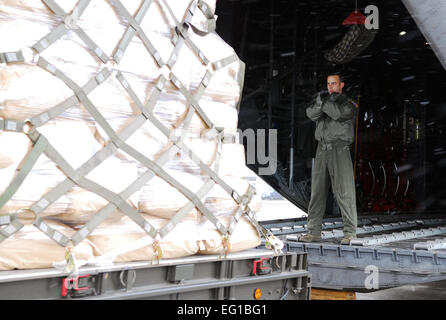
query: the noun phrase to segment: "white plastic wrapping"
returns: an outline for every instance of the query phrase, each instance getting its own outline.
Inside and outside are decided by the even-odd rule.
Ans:
[[[158,246],[154,245],[154,239],[149,236],[131,220],[128,217],[124,216],[120,218],[116,218],[105,221],[98,227],[93,232],[88,238],[93,245],[94,255],[113,262],[123,262],[149,260],[175,258],[193,255],[198,252],[198,237],[196,233],[190,233],[196,226],[195,222],[187,221],[179,223],[174,230],[165,237],[159,241],[159,252]],[[144,218],[154,226],[160,228],[166,224],[169,220],[144,215]]]
[[[24,269],[45,268],[51,268],[54,262],[64,260],[66,251],[65,249],[49,238],[33,225],[28,223],[19,231],[6,240],[0,243],[0,270]],[[73,249],[73,254],[80,260],[89,260],[94,257],[91,243],[87,240],[85,240]],[[70,236],[74,233],[73,229],[61,223],[48,221],[48,225],[63,234]]]
[[[136,33],[117,62],[112,59],[118,51],[118,45],[127,31],[129,22],[122,17],[124,11],[112,5],[114,1],[102,0],[90,1],[78,21],[67,20],[67,16],[58,16],[41,0],[0,0],[0,53],[23,51],[26,62],[0,64],[0,119],[28,121],[39,124],[36,129],[75,171],[80,168],[104,148],[114,143],[107,132],[104,123],[118,135],[133,130],[124,140],[131,147],[152,161],[158,161],[173,145],[174,135],[183,136],[183,142],[203,164],[216,171],[219,177],[240,195],[244,195],[248,190],[249,185],[244,175],[244,151],[241,145],[220,144],[217,139],[205,139],[210,124],[197,112],[186,122],[191,103],[178,86],[169,81],[165,83],[156,101],[151,101],[161,78],[175,77],[194,99],[214,127],[224,128],[224,134],[235,134],[237,127],[237,105],[241,94],[242,63],[237,59],[218,70],[212,69],[211,64],[234,55],[234,50],[210,29],[212,22],[197,8],[185,39],[172,68],[160,67],[144,41]],[[160,227],[191,201],[174,186],[157,175],[124,199],[128,205],[142,214],[156,226]],[[187,16],[190,0],[154,0],[139,25],[163,62],[168,62],[175,47],[176,24],[168,8],[179,22]],[[0,214],[13,214],[32,207],[49,192],[56,190],[67,177],[60,165],[42,154],[15,194],[0,210]],[[118,195],[149,170],[145,164],[118,148],[107,159],[95,160],[98,164],[83,176],[114,194]],[[48,217],[70,225],[86,223],[110,202],[97,194],[75,185],[40,213],[40,217]],[[179,224],[162,240],[164,257],[176,257],[196,253],[206,240],[203,232],[199,238],[193,238],[207,218],[194,206]],[[25,132],[0,131],[0,197],[13,180],[33,145]],[[124,235],[132,234],[129,240],[149,236],[128,217],[104,221],[89,237],[97,255],[107,254]],[[195,195],[210,178],[184,150],[179,150],[159,165],[164,171]],[[229,223],[239,206],[229,193],[217,184],[200,200],[209,211]],[[153,116],[170,132],[168,137],[149,119],[138,127],[131,127],[142,118],[141,106],[153,107]],[[119,256],[118,261],[149,260],[155,257],[150,251],[137,250]],[[61,10],[76,17],[79,2],[74,0],[54,0]],[[136,17],[143,3],[138,0],[120,1],[130,16]],[[53,42],[47,34],[59,28],[64,34]],[[253,238],[245,243],[254,246],[258,243],[258,233],[248,232]],[[207,71],[213,75],[202,92],[202,80]],[[94,115],[82,99],[84,95],[99,114]],[[207,245],[209,252],[218,250],[214,234],[210,234],[214,245]],[[89,46],[78,32],[84,32],[94,44]],[[256,196],[250,205],[254,211],[260,206]],[[210,11],[215,10],[215,0],[207,0]],[[209,63],[197,54],[190,41]],[[9,238],[0,243],[0,249],[9,242]],[[42,52],[33,51],[32,45]],[[121,214],[117,209],[114,216]]]
[[[252,224],[243,216],[238,223],[232,235],[227,240],[227,245],[221,234],[210,224],[206,222],[201,225],[203,237],[205,240],[199,241],[199,254],[220,254],[226,250],[229,252],[236,252],[252,248],[260,245],[261,241],[259,234]],[[220,217],[220,219],[225,226],[229,226],[231,220],[229,216]]]

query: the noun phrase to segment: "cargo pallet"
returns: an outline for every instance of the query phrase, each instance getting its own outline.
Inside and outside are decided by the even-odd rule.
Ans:
[[[255,300],[254,293],[261,291],[260,300],[306,300],[310,298],[311,290],[311,278],[307,269],[307,254],[300,252],[292,252],[275,256],[269,249],[253,249],[240,252],[230,253],[225,257],[217,255],[197,255],[188,257],[155,261],[118,263],[105,267],[81,267],[76,275],[65,273],[54,268],[43,269],[0,271],[0,299],[125,299],[204,300]]]

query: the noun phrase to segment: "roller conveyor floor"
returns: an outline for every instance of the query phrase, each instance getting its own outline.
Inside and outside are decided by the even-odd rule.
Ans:
[[[359,292],[366,292],[405,285],[438,281],[446,279],[446,215],[439,213],[422,213],[402,215],[363,215],[358,217],[358,238],[349,246],[339,245],[342,234],[342,218],[326,218],[323,222],[322,242],[318,243],[302,243],[297,241],[298,236],[306,232],[306,218],[266,221],[261,223],[285,242],[287,250],[294,251],[305,251],[308,255],[309,270],[313,277],[313,287],[320,288],[346,290],[353,290]],[[370,276],[374,269],[378,276],[375,284],[370,284]]]

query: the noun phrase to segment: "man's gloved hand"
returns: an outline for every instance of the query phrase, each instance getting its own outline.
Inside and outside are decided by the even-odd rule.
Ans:
[[[323,105],[322,104],[321,93],[318,93],[317,97],[316,98],[316,104],[319,106]]]
[[[329,91],[323,91],[319,92],[316,98],[316,104],[319,106],[321,106],[326,99],[330,96],[328,92]]]
[[[330,98],[329,96],[330,101],[335,101],[340,95],[341,97],[341,94],[337,92],[332,92],[334,93],[330,94]]]

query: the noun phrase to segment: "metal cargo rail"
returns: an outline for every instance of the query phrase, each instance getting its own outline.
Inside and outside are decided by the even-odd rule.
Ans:
[[[224,300],[229,299],[254,299],[254,291],[259,287],[263,293],[261,299],[273,300],[284,299],[294,300],[309,299],[311,287],[310,278],[307,268],[307,257],[305,253],[292,252],[282,255],[274,256],[270,250],[254,249],[241,252],[231,253],[224,258],[217,255],[197,255],[183,258],[162,260],[158,262],[141,262],[119,263],[106,267],[81,267],[77,276],[53,269],[43,269],[0,271],[0,299],[57,299],[66,298],[89,299],[163,299],[167,300],[212,299]]]

